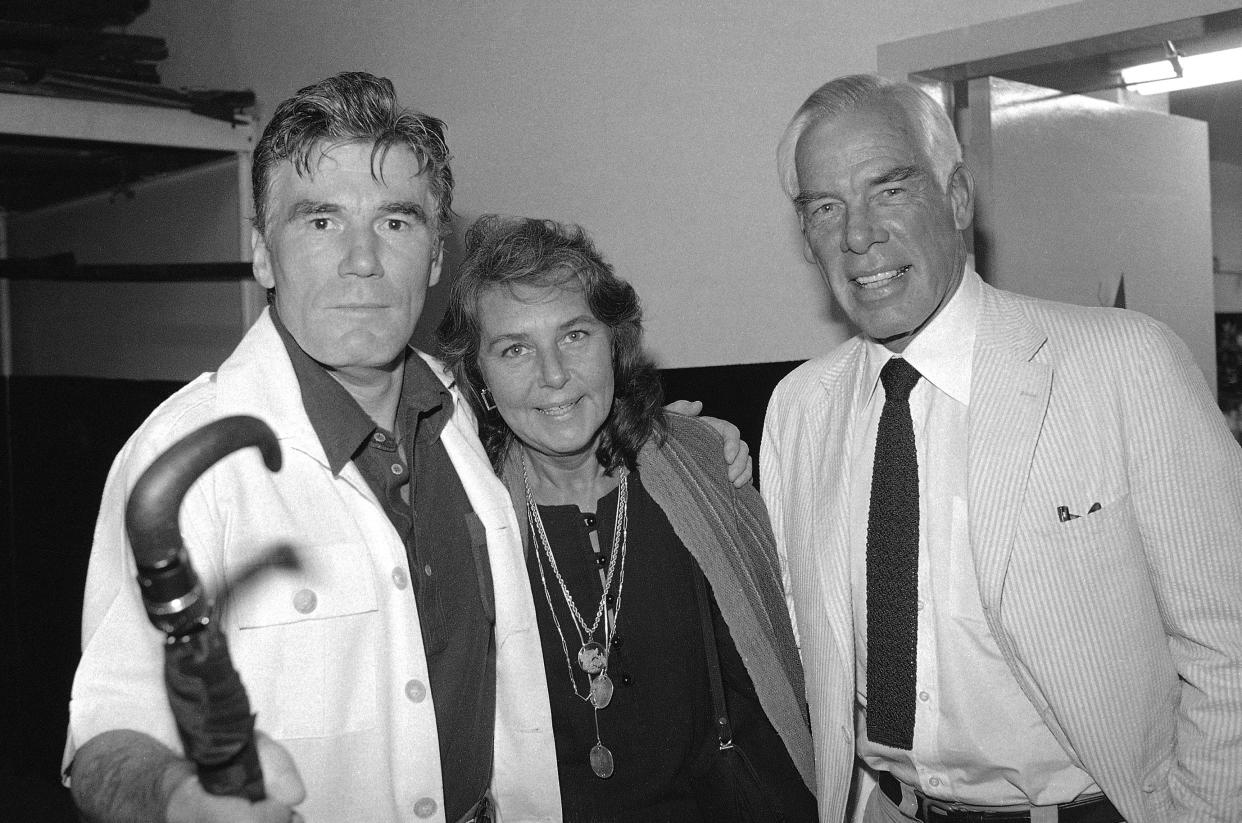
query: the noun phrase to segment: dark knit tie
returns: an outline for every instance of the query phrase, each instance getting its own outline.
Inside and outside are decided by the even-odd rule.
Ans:
[[[866,570],[867,586],[867,736],[872,742],[904,750],[912,749],[915,709],[919,530],[919,476],[909,396],[922,375],[903,359],[891,358],[880,373],[887,397],[878,424],[868,522]]]

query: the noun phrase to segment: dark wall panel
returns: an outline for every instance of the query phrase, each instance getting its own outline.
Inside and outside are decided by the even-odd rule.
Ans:
[[[0,820],[76,821],[57,777],[66,728],[69,693],[78,654],[82,591],[96,514],[106,474],[117,451],[152,409],[181,385],[177,383],[57,377],[13,377],[4,382],[7,402],[4,476],[7,487],[4,496],[4,609],[6,670],[16,693],[7,736],[5,780],[13,789],[0,795]]]
[[[803,361],[789,361],[768,363],[690,368],[666,369],[661,371],[667,400],[701,400],[704,404],[704,414],[729,420],[741,430],[742,437],[749,444],[755,467],[755,484],[758,485],[758,460],[764,415],[770,395],[778,382]]]

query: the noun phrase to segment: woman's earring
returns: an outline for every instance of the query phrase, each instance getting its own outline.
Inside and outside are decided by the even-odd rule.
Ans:
[[[479,394],[484,408],[488,413],[496,411],[497,407],[491,392],[485,387],[479,389]]]

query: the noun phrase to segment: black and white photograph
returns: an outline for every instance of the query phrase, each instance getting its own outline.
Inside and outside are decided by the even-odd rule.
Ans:
[[[0,822],[88,823],[1242,823],[1242,0],[639,0],[38,0],[0,0],[0,656],[7,688]]]

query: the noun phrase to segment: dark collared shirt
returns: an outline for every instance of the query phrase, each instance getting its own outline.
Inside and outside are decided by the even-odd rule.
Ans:
[[[272,320],[285,345],[298,380],[304,406],[335,476],[352,460],[372,490],[405,545],[421,627],[437,721],[447,820],[458,820],[482,795],[490,783],[495,699],[495,653],[492,626],[493,605],[485,541],[460,480],[440,437],[453,411],[453,397],[419,355],[408,350],[398,408],[398,434],[378,427],[342,385],[301,349],[272,308]]]

